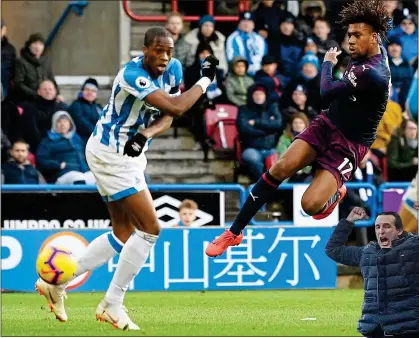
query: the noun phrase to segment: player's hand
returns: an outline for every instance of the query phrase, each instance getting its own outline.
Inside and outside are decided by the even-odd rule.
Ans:
[[[414,208],[417,210],[419,210],[419,201],[416,201],[414,205]]]
[[[210,55],[205,58],[205,59],[201,66],[201,69],[202,77],[208,77],[211,81],[211,82],[215,79],[217,65],[219,64],[219,60],[214,56]]]
[[[360,207],[354,207],[346,219],[348,221],[352,223],[356,222],[355,221],[364,219],[367,215],[364,209]]]
[[[146,137],[140,133],[139,133],[135,135],[131,138],[131,139],[126,142],[123,155],[127,155],[131,157],[136,157],[140,156],[142,152],[147,141]]]
[[[335,67],[336,63],[337,65],[338,59],[337,61],[337,56],[341,54],[343,52],[337,50],[337,47],[333,47],[328,50],[330,51],[327,51],[324,58],[324,62],[329,61],[331,61]]]

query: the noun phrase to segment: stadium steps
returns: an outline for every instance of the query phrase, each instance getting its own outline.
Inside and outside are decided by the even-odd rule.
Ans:
[[[164,23],[160,22],[138,22],[131,20],[131,54],[133,57],[138,55],[138,52],[142,49],[144,41],[144,35],[147,30],[151,27],[156,26],[164,26]],[[130,1],[130,7],[133,13],[137,14],[146,15],[162,15],[162,8],[163,10],[162,2],[158,1],[150,1],[139,0],[135,1]],[[169,9],[171,5],[167,4],[167,8]]]

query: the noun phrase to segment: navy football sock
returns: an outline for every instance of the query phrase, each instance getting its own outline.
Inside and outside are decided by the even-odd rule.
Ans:
[[[258,181],[253,188],[250,195],[245,202],[232,226],[230,227],[230,231],[235,234],[239,235],[253,217],[260,209],[265,203],[269,202],[275,198],[277,194],[278,188],[282,181],[276,179],[267,171]]]

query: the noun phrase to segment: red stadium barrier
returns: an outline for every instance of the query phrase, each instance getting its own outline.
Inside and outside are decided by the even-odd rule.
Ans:
[[[125,12],[128,17],[135,21],[142,22],[164,22],[168,19],[166,15],[138,15],[133,12],[132,11],[129,6],[129,0],[122,0],[122,5]],[[238,21],[239,17],[237,16],[214,16],[215,21],[223,22]],[[240,0],[239,5],[239,11],[244,11],[249,10],[249,0]],[[207,0],[207,14],[214,15],[214,0]],[[199,21],[200,16],[184,16],[183,19],[185,21]],[[171,0],[172,12],[178,12],[178,0]]]

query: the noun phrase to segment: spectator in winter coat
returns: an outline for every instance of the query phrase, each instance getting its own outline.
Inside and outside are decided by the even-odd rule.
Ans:
[[[419,323],[418,319],[419,309],[419,285],[416,280],[419,273],[419,267],[417,259],[419,255],[419,235],[403,232],[403,225],[399,215],[393,212],[382,212],[375,220],[375,232],[377,241],[362,247],[346,246],[345,244],[354,227],[354,222],[365,218],[366,214],[363,209],[356,207],[351,212],[347,218],[340,221],[336,227],[326,246],[326,254],[332,259],[338,263],[351,266],[360,267],[364,282],[364,300],[362,308],[362,315],[358,325],[358,331],[366,337],[384,337],[388,336],[410,338],[419,337]]]
[[[223,77],[227,74],[228,66],[226,58],[225,41],[225,36],[218,31],[215,30],[215,21],[212,15],[205,15],[200,18],[199,23],[199,27],[194,29],[188,33],[185,37],[185,41],[191,46],[187,61],[186,66],[190,66],[194,62],[198,44],[201,42],[205,42],[209,44],[213,51],[214,56],[219,60],[219,64],[218,68],[224,72]]]
[[[298,74],[298,62],[303,54],[304,44],[302,40],[298,39],[294,32],[295,28],[295,17],[290,13],[286,13],[283,17],[280,26],[280,30],[277,34],[272,34],[268,40],[270,54],[274,56],[279,66],[279,72],[285,76],[291,78],[295,77],[295,74]]]
[[[249,75],[253,76],[261,67],[262,58],[267,52],[267,46],[263,37],[253,31],[254,29],[254,15],[250,12],[244,12],[240,14],[240,21],[237,30],[228,37],[226,45],[227,61],[231,62],[235,56],[242,56],[247,60],[249,65],[248,70]]]
[[[53,82],[54,86],[58,89],[49,61],[43,54],[45,46],[45,41],[42,35],[37,33],[38,34],[32,34],[26,42],[24,47],[21,51],[21,57],[16,60],[14,75],[13,79],[15,87],[15,102],[21,102],[25,100],[35,100],[37,97],[37,90],[41,82],[47,79]]]
[[[70,115],[65,111],[57,111],[52,118],[52,126],[47,136],[41,142],[39,146],[36,159],[38,167],[43,174],[51,181],[57,184],[95,184],[95,180],[93,175],[89,170],[85,156],[85,144],[77,133],[74,123]]]
[[[14,143],[10,152],[11,156],[10,160],[6,163],[2,165],[3,184],[40,184],[45,183],[45,181],[41,174],[31,165],[28,159],[29,153],[29,145],[25,141],[21,140],[14,141]]]
[[[323,0],[302,0],[300,14],[296,23],[298,33],[300,33],[304,36],[301,38],[306,38],[312,35],[312,28],[316,19],[325,17],[326,13],[326,8]]]
[[[253,84],[254,80],[247,74],[248,64],[247,60],[245,58],[238,56],[233,59],[230,64],[230,70],[225,82],[226,92],[228,100],[235,105],[239,107],[246,104],[248,88]]]
[[[100,104],[96,103],[96,99],[99,88],[97,81],[92,78],[88,78],[85,82],[82,87],[77,100],[74,101],[68,109],[68,111],[72,117],[75,123],[78,133],[85,143],[86,143],[93,131],[100,116],[100,114],[103,108]]]
[[[389,39],[388,48],[388,55],[389,63],[391,74],[391,79],[393,90],[392,100],[400,104],[404,109],[404,106],[413,76],[413,70],[408,61],[408,60],[402,57],[402,46],[400,38],[396,36]]]
[[[15,66],[16,56],[16,51],[14,46],[10,44],[7,38],[7,28],[2,18],[1,21],[1,73],[2,95],[7,98],[9,92],[10,86],[11,81],[13,77],[13,71]]]
[[[254,179],[258,179],[263,173],[265,169],[265,159],[276,152],[275,147],[279,136],[282,131],[282,118],[279,112],[278,103],[273,103],[268,105],[267,96],[267,89],[260,84],[255,84],[249,88],[248,93],[247,104],[239,109],[237,120],[237,124],[240,142],[242,146],[242,161],[249,169]]]
[[[401,126],[403,119],[403,115],[401,106],[397,103],[389,99],[387,104],[386,109],[380,122],[377,129],[376,139],[371,148],[373,153],[381,159],[385,156],[387,152],[387,148],[392,136],[397,129]],[[390,95],[392,91],[390,88]]]
[[[290,122],[295,113],[304,113],[308,118],[311,122],[319,113],[312,107],[307,104],[307,89],[304,85],[297,84],[292,93],[290,106],[282,108],[281,112],[285,122]]]
[[[171,34],[173,38],[174,42],[174,52],[173,56],[178,59],[185,69],[189,56],[191,52],[191,47],[185,40],[184,36],[180,35],[183,28],[183,21],[182,16],[178,13],[171,13],[167,18],[166,24],[166,28]]]
[[[222,78],[223,71],[217,68],[215,79],[208,87],[206,92],[191,108],[186,114],[185,119],[189,130],[194,136],[196,144],[195,149],[201,148],[204,151],[205,159],[207,159],[208,151],[214,144],[213,140],[207,135],[204,118],[204,113],[207,108],[212,107],[216,104],[221,103],[226,103],[225,89],[223,85]],[[213,53],[211,46],[206,42],[200,42],[197,47],[195,62],[190,66],[186,68],[184,76],[185,88],[187,90],[194,86],[197,81],[201,78],[201,66],[207,56]]]
[[[387,149],[388,167],[388,171],[389,181],[400,181],[404,182],[409,181],[415,176],[418,170],[418,126],[413,120],[405,120],[396,135],[393,135]]]
[[[270,33],[275,33],[279,31],[279,19],[282,15],[283,9],[282,11],[276,2],[272,0],[261,0],[257,8],[254,12],[255,20],[255,31],[259,33],[263,38],[267,39]]]
[[[335,40],[331,39],[329,35],[331,30],[329,22],[323,18],[317,18],[314,23],[313,32],[314,34],[313,39],[317,46],[318,50],[317,56],[319,59],[320,63],[322,63],[325,55],[328,50],[333,47],[339,47],[339,44]]]
[[[23,102],[18,108],[19,114],[14,117],[14,127],[16,130],[16,138],[24,138],[29,143],[31,152],[36,152],[37,147],[42,138],[46,136],[48,131],[51,127],[51,119],[54,113],[60,110],[67,110],[68,106],[62,102],[57,102],[57,91],[52,81],[49,80],[45,80],[40,83],[35,100]]]
[[[281,107],[287,107],[291,105],[292,101],[292,95],[296,87],[300,84],[307,88],[307,105],[313,107],[315,111],[320,111],[322,107],[322,101],[320,97],[320,83],[319,62],[317,57],[311,53],[307,53],[301,60],[299,65],[300,69],[299,73],[300,76],[290,81],[282,97],[281,102]]]
[[[399,26],[404,17],[403,12],[399,7],[399,2],[401,2],[397,0],[393,0],[391,1],[386,1],[385,0],[384,5],[389,15],[392,17],[393,21],[393,26]]]
[[[400,25],[388,33],[388,38],[390,39],[396,36],[399,37],[402,45],[402,54],[403,58],[406,58],[409,62],[413,60],[418,54],[418,32],[416,26],[415,18],[411,15],[407,15],[402,21]]]
[[[264,84],[268,90],[268,100],[272,102],[273,101],[279,101],[289,81],[289,79],[284,76],[277,71],[277,64],[273,56],[265,55],[262,59],[262,68],[255,75],[255,80],[256,82]]]

